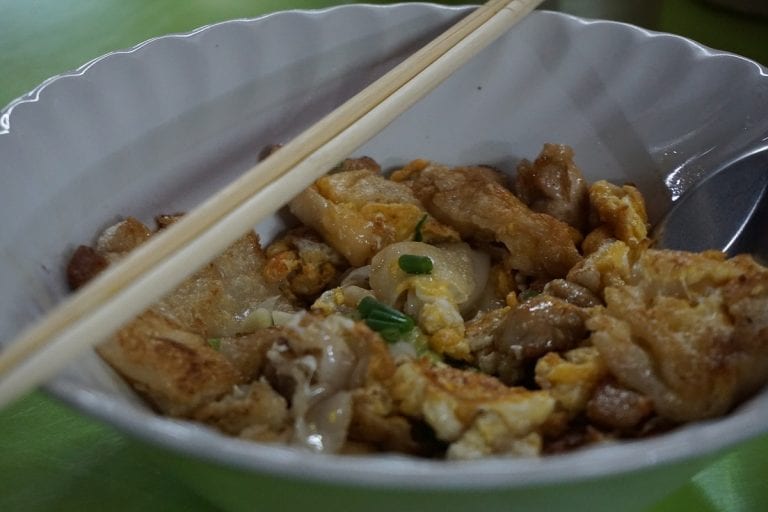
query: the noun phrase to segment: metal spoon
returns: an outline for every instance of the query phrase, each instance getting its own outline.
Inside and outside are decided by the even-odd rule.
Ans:
[[[738,157],[720,168],[685,193],[657,226],[654,235],[658,246],[669,249],[696,251],[711,249],[723,250],[730,256],[741,253],[750,253],[762,264],[768,263],[768,146],[762,146]]]

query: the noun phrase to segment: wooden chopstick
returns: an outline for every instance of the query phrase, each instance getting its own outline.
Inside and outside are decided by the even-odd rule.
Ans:
[[[103,340],[177,286],[189,275],[210,261],[256,224],[285,204],[294,196],[372,137],[446,78],[473,56],[533,10],[542,0],[491,0],[477,9],[369,86],[168,228],[155,236],[62,303],[38,322],[26,329],[0,353],[0,407],[52,376],[82,350]]]

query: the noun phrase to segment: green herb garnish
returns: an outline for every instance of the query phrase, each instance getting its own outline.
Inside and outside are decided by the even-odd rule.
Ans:
[[[423,241],[422,230],[423,226],[427,219],[428,215],[424,214],[421,218],[416,225],[414,230],[413,241],[419,242]]]
[[[406,254],[405,254],[399,257],[398,262],[399,267],[405,272],[411,274],[429,274],[433,269],[433,263],[430,257]]]
[[[218,351],[220,349],[221,343],[221,339],[219,338],[207,338],[207,343],[214,349]]]
[[[378,301],[372,297],[369,296],[362,299],[359,303],[357,309],[361,317],[371,329],[377,332],[386,340],[390,342],[397,341],[402,335],[407,333],[413,329],[415,325],[414,320],[409,316],[401,312]]]

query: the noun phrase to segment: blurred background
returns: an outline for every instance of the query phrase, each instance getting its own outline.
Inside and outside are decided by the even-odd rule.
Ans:
[[[206,24],[232,18],[257,16],[272,11],[290,8],[314,8],[354,2],[327,0],[0,0],[0,105],[4,105],[50,76],[73,68],[108,51],[129,47],[148,38],[172,32],[184,32]],[[768,0],[547,0],[542,6],[588,17],[623,20],[652,29],[684,35],[711,47],[745,55],[768,66]],[[441,3],[456,5],[481,2],[449,0]],[[379,0],[372,0],[368,3],[395,3]]]

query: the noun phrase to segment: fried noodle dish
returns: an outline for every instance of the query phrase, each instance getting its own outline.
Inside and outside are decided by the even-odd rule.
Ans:
[[[596,443],[654,435],[690,422],[724,415],[768,381],[768,270],[745,254],[728,259],[718,251],[694,253],[653,249],[643,197],[634,186],[585,181],[568,146],[546,144],[534,162],[521,161],[514,178],[488,166],[449,167],[418,159],[386,175],[370,157],[346,160],[297,196],[289,206],[295,225],[263,247],[255,231],[248,234],[97,348],[98,354],[160,414],[201,422],[224,433],[259,442],[292,444],[317,452],[349,454],[395,452],[431,458],[470,459],[491,456],[531,456],[558,453]],[[70,286],[75,289],[180,217],[160,215],[153,230],[130,216],[105,230],[92,246],[77,247],[66,269]]]

